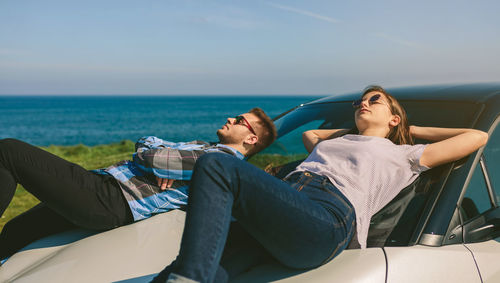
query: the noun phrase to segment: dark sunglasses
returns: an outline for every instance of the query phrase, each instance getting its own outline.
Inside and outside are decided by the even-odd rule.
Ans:
[[[235,119],[234,124],[243,125],[247,127],[254,135],[258,135],[256,133],[244,116],[240,115],[237,116],[233,118]]]
[[[381,98],[381,95],[379,94],[377,94],[370,97],[369,101],[368,101],[371,106],[373,104]],[[363,100],[361,97],[360,99],[353,101],[352,105],[354,109],[355,108],[359,108],[360,107]]]

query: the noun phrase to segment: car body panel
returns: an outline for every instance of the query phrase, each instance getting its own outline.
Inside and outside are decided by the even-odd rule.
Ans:
[[[483,282],[500,282],[500,266],[499,262],[500,254],[500,237],[495,240],[491,240],[479,243],[468,244],[464,244],[473,254],[480,272]]]
[[[452,84],[446,85],[415,86],[413,87],[387,88],[388,92],[399,100],[424,100],[433,101],[440,100],[467,101],[477,103],[483,103],[500,92],[500,83],[493,82],[493,83]],[[320,103],[335,101],[352,101],[358,98],[361,94],[361,92],[352,92],[354,93],[340,94],[319,99],[305,104]]]
[[[471,252],[463,245],[453,245],[438,247],[430,247],[419,245],[409,247],[384,247],[387,256],[388,268],[387,283],[407,282],[409,283],[428,282],[469,282],[467,283],[482,282]]]
[[[297,282],[323,282],[327,283],[332,282],[355,282],[378,283],[384,283],[386,274],[386,261],[382,248],[370,248],[362,250],[346,250],[327,264],[311,270],[292,270],[276,264],[274,265],[270,264],[258,266],[233,280],[240,283],[246,282],[250,283],[257,282],[285,282],[290,283]]]
[[[0,269],[0,282],[7,282],[11,281],[20,282],[114,282],[137,279],[137,282],[146,282],[151,279],[169,263],[175,259],[179,249],[184,224],[185,212],[178,210],[174,210],[167,213],[157,215],[146,220],[90,236],[85,236],[81,239],[69,244],[53,247],[51,243],[51,237],[40,240],[30,245],[8,259]]]

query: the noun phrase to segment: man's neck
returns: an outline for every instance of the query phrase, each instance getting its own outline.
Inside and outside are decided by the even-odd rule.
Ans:
[[[246,156],[248,152],[245,148],[244,146],[237,144],[228,144],[220,143],[226,146],[228,146],[236,150],[241,153],[245,156]]]

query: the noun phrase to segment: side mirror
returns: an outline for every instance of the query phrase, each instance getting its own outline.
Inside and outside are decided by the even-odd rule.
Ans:
[[[498,208],[493,208],[474,218],[469,221],[463,225],[464,243],[472,243],[485,241],[499,237],[500,237],[500,207]]]

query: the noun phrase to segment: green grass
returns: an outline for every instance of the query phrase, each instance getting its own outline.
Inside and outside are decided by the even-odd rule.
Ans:
[[[41,148],[69,161],[76,163],[87,169],[105,168],[119,161],[130,159],[134,150],[134,143],[127,140],[122,142],[105,145],[101,145],[90,147],[84,145],[66,146],[56,146],[43,147]],[[17,188],[13,199],[9,206],[0,219],[0,231],[7,221],[39,203],[40,202],[20,185]],[[288,156],[265,154],[257,155],[249,159],[249,162],[263,169],[270,166],[277,166],[285,163],[304,158],[306,155],[292,155]]]

